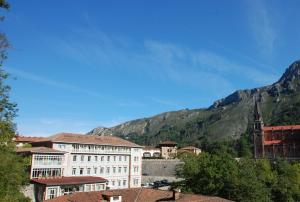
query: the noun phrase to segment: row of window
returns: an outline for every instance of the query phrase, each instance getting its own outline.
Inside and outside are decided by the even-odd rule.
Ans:
[[[124,161],[126,162],[128,158],[127,156],[106,156],[106,159],[105,158],[105,156],[99,156],[97,155],[93,156],[77,155],[73,155],[73,161],[75,162],[81,160],[79,161],[84,162],[86,159],[89,162],[97,162],[99,161],[104,162],[106,160],[107,162],[110,162],[111,160],[115,162],[118,160],[119,161]],[[137,161],[139,160],[137,159],[136,159]]]
[[[62,156],[60,155],[34,155],[34,165],[61,165],[62,163]]]
[[[108,174],[113,173],[113,174],[118,173],[125,173],[126,175],[128,168],[127,170],[127,166],[122,167],[120,166],[118,167],[94,167],[93,169],[91,168],[72,168],[72,175],[91,175],[104,174],[104,173]],[[138,172],[138,168],[137,166],[137,171],[135,172]]]
[[[112,146],[108,146],[92,145],[75,144],[72,145],[73,151],[85,151],[89,152],[102,151],[100,150],[105,151],[117,151],[122,152],[126,151],[129,152],[130,150],[131,149],[127,147],[123,147],[119,146],[120,147]]]
[[[83,185],[75,185],[65,186],[61,186],[61,194],[59,195],[66,195],[71,194],[75,192],[83,192],[96,191],[105,190],[105,184],[101,183],[97,183],[95,184],[86,184],[85,186]],[[47,192],[46,199],[50,199],[54,198],[58,196],[58,188],[56,187],[49,187],[47,190]]]
[[[59,168],[34,168],[32,172],[32,178],[36,178],[53,177],[60,177],[61,175],[61,169]]]
[[[122,186],[127,186],[127,180],[111,180],[110,184],[111,184],[112,187],[119,186],[119,187]]]

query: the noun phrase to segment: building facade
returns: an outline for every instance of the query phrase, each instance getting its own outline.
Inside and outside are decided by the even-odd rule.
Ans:
[[[165,159],[171,159],[176,158],[177,154],[177,143],[172,141],[166,141],[161,143],[160,142],[159,146],[161,149],[161,157]]]
[[[165,141],[156,146],[157,147],[145,146],[143,149],[143,158],[159,158],[168,159],[172,159],[176,158],[177,154],[177,143],[172,141]]]
[[[289,160],[300,160],[300,125],[275,126],[264,126],[261,114],[257,103],[255,103],[254,116],[254,127],[253,131],[254,151],[254,158],[266,158],[270,159],[283,158]]]
[[[114,189],[135,188],[141,186],[142,154],[142,147],[133,143],[117,137],[109,136],[99,136],[85,135],[65,133],[61,133],[50,137],[41,141],[36,141],[31,143],[33,147],[28,149],[31,157],[30,179],[39,187],[46,187],[44,190],[44,199],[55,196],[64,195],[73,191],[66,192],[64,186],[64,180],[62,180],[56,190],[51,189],[51,193],[55,192],[55,194],[48,194],[47,180],[41,183],[36,179],[45,179],[62,178],[67,180],[85,177],[93,182],[95,180],[98,182],[92,183],[87,181],[83,184],[73,184],[72,190],[76,191],[97,191],[96,187],[100,189]],[[26,148],[18,150],[19,153],[26,153]],[[103,181],[99,182],[99,177],[105,180],[105,184]],[[102,186],[103,182],[106,186]]]
[[[143,158],[161,158],[161,149],[156,147],[145,146],[143,149]]]

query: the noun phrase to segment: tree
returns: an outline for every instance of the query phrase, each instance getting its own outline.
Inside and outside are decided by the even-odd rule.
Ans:
[[[232,193],[236,183],[237,179],[236,172],[237,174],[237,161],[227,154],[221,155],[216,155],[205,153],[201,153],[203,154],[197,156],[193,155],[187,155],[183,157],[184,163],[182,167],[178,172],[179,176],[185,179],[185,185],[182,190],[192,191],[191,192],[209,195],[215,195],[223,197],[230,199],[231,198],[230,194]]]
[[[273,187],[272,191],[274,200],[278,201],[279,202],[284,202],[288,201],[289,202],[300,201],[300,165],[299,163],[291,164],[286,161],[282,160],[278,160],[275,165],[274,167],[276,171],[278,180],[277,181],[277,182]]]
[[[25,185],[27,181],[26,178],[26,160],[16,154],[13,139],[15,135],[15,127],[12,119],[16,116],[16,104],[12,103],[9,98],[10,87],[5,82],[8,76],[3,67],[3,63],[7,56],[6,52],[9,45],[8,41],[4,33],[0,33],[0,163],[0,201],[18,202],[18,201],[22,202],[31,201],[23,195],[20,191],[23,185]],[[4,0],[0,0],[0,9],[9,9],[9,4]],[[5,17],[1,17],[2,21]]]

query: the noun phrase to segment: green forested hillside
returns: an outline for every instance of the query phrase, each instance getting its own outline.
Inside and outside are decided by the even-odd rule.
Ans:
[[[271,85],[253,89],[243,90],[239,90],[224,98],[213,103],[213,105],[206,109],[183,110],[163,113],[149,118],[145,118],[127,122],[123,124],[110,128],[96,128],[88,134],[104,135],[111,134],[124,137],[134,141],[140,144],[153,145],[165,140],[173,140],[179,142],[180,146],[188,144],[197,146],[204,141],[212,141],[226,139],[238,139],[243,133],[251,134],[253,119],[254,100],[257,100],[259,105],[266,125],[277,125],[300,124],[300,61],[297,61],[289,66],[281,78],[275,83]]]

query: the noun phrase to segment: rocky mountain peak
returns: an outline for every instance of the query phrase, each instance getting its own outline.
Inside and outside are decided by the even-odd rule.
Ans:
[[[293,62],[288,68],[287,68],[285,72],[279,80],[279,81],[277,82],[283,84],[281,83],[291,82],[295,80],[296,79],[300,79],[300,60]]]

